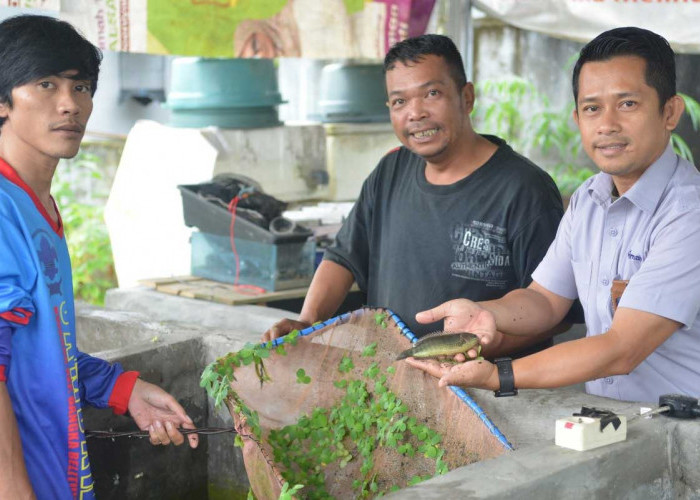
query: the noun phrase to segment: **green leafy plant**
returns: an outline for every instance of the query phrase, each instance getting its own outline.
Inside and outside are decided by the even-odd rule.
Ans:
[[[218,359],[206,367],[201,376],[200,386],[204,388],[213,400],[218,408],[226,398],[235,395],[229,386],[236,379],[234,372],[237,367],[254,364],[256,373],[262,386],[265,382],[271,380],[264,366],[264,360],[268,358],[273,347],[273,343],[271,341],[264,344],[247,343],[240,351],[230,353]],[[296,345],[299,334],[299,330],[294,330],[285,336],[285,342],[291,345]],[[307,375],[301,370],[297,374],[297,382],[306,383]],[[273,348],[278,354],[286,355],[285,346],[281,344]]]
[[[517,151],[524,151],[528,145],[528,137],[525,133],[531,119],[526,113],[532,113],[532,108],[542,96],[537,93],[533,84],[520,77],[511,77],[498,80],[485,80],[477,85],[478,98],[473,117],[476,125],[482,132],[496,135],[504,139]]]
[[[692,97],[682,93],[677,94],[684,100],[685,106],[685,112],[690,117],[693,130],[697,132],[700,127],[700,103]],[[671,136],[671,142],[677,154],[694,164],[694,158],[689,146],[683,138],[678,134],[674,132]]]
[[[386,312],[377,312],[379,313],[375,313],[374,320],[375,320],[375,324],[382,327],[383,328],[387,328],[387,318],[388,316]]]
[[[480,132],[497,135],[505,140],[517,151],[535,158],[552,176],[563,196],[570,196],[583,181],[595,173],[595,168],[583,154],[578,130],[572,118],[573,105],[562,109],[554,109],[548,98],[537,90],[531,82],[518,77],[511,77],[496,81],[486,80],[477,86],[478,99],[474,114],[474,122]]]
[[[74,294],[76,298],[98,305],[103,304],[106,290],[117,286],[112,253],[109,237],[103,216],[105,193],[97,193],[94,202],[82,201],[76,198],[76,191],[68,175],[64,175],[63,168],[70,168],[74,177],[89,176],[95,179],[101,179],[103,175],[100,157],[82,149],[67,165],[60,164],[52,188],[52,194],[59,207],[63,223],[72,265]]]
[[[290,487],[289,483],[284,483],[278,500],[291,500],[294,498],[294,494],[300,491],[305,486],[298,484],[292,487]]]
[[[373,342],[365,347],[363,350],[362,355],[364,357],[370,357],[375,356],[376,352],[377,344],[377,342]]]
[[[311,378],[307,375],[306,374],[304,368],[299,368],[296,373],[297,377],[297,383],[304,384],[308,384],[311,382]]]

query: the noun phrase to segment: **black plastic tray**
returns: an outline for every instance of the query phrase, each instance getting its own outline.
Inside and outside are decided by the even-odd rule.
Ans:
[[[227,209],[198,195],[198,185],[178,185],[183,201],[183,211],[185,224],[189,227],[196,227],[203,232],[220,235],[230,235],[231,215]],[[312,230],[300,225],[295,225],[291,232],[282,234],[273,233],[241,216],[242,210],[238,208],[234,230],[234,238],[267,243],[284,243],[301,242],[306,240],[313,235]]]

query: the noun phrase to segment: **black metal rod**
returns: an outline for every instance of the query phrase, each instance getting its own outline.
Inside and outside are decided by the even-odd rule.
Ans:
[[[149,437],[149,431],[101,431],[89,430],[85,432],[86,438],[111,439],[124,437],[141,438]],[[234,427],[225,428],[209,427],[207,428],[191,429],[179,428],[178,430],[181,434],[186,435],[195,433],[201,435],[212,435],[226,433],[237,433]]]

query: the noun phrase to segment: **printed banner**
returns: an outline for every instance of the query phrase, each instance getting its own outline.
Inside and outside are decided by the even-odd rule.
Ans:
[[[0,0],[0,6],[20,7],[58,11],[60,17],[72,23],[101,49],[120,51],[212,57],[257,57],[360,58],[381,59],[391,45],[398,41],[424,32],[436,0]]]
[[[586,43],[602,32],[612,28],[626,26],[636,26],[648,29],[665,37],[678,52],[693,53],[700,53],[700,0],[473,0],[474,5],[491,15],[519,28],[541,32],[555,37],[572,39]]]
[[[45,10],[58,11],[60,7],[60,0],[0,0],[0,7],[14,7],[26,9],[36,9]]]

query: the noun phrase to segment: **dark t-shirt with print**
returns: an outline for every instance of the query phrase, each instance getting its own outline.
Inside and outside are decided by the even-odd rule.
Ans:
[[[499,147],[485,164],[467,177],[451,185],[431,185],[425,178],[425,160],[403,147],[388,153],[364,182],[358,201],[324,257],[349,269],[359,287],[367,296],[367,306],[392,308],[418,336],[441,328],[442,324],[420,325],[413,319],[416,313],[455,298],[466,298],[477,301],[495,299],[514,289],[527,286],[531,281],[531,274],[542,259],[554,237],[563,212],[561,197],[552,179],[541,169],[514,151],[502,140],[492,136],[484,136]]]

